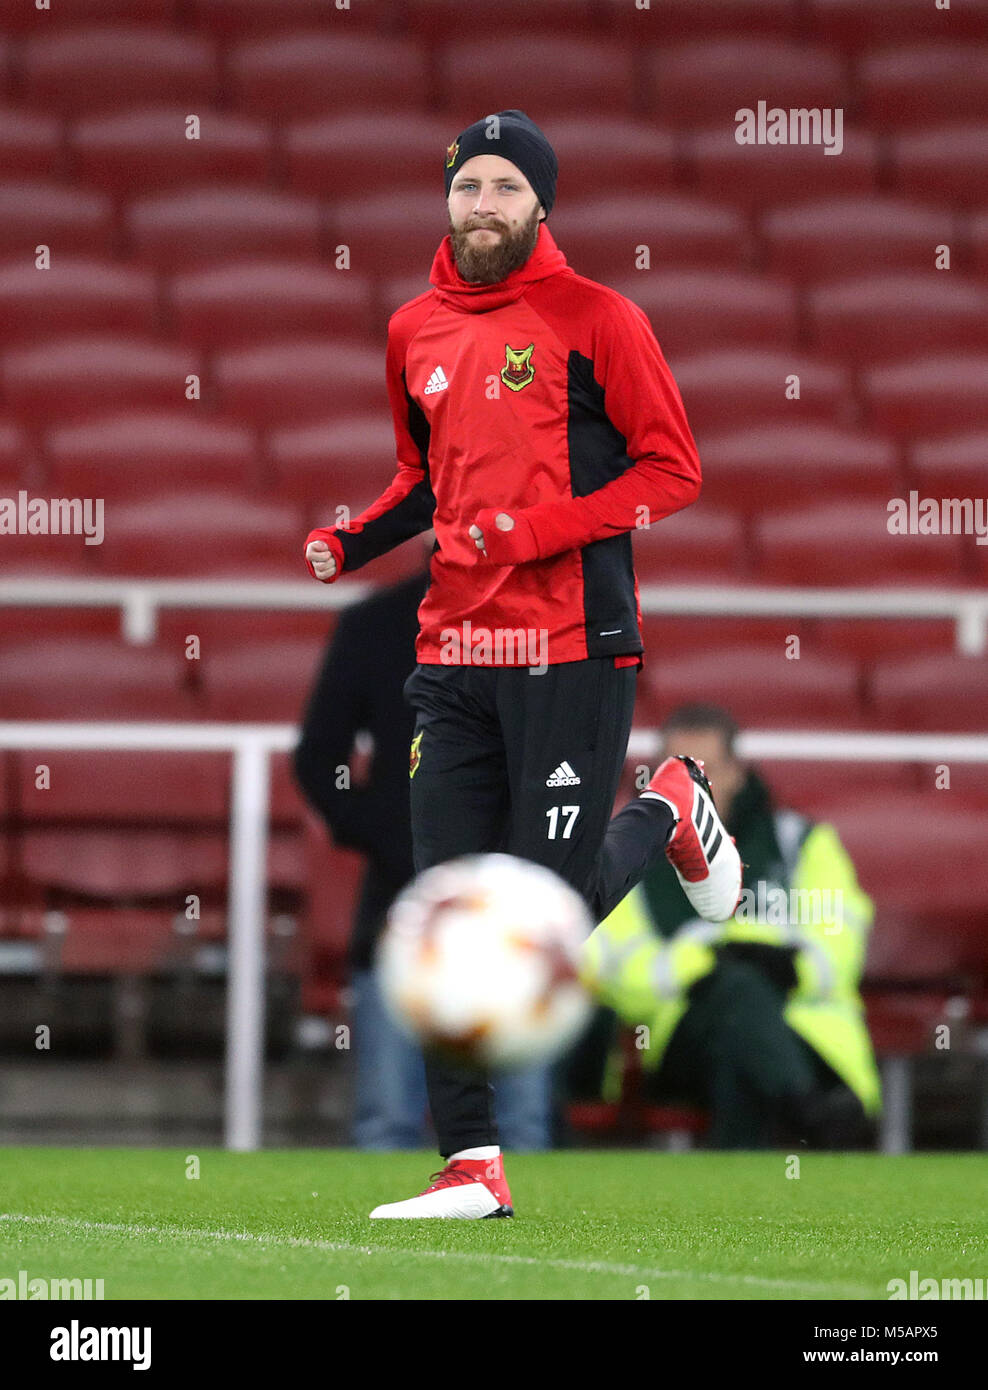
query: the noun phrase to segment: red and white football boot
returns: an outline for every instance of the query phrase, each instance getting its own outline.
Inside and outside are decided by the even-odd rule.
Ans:
[[[675,870],[683,890],[699,917],[712,922],[724,922],[732,916],[740,900],[742,888],[742,865],[734,839],[728,834],[716,810],[702,763],[684,755],[666,758],[640,796],[660,799],[672,810],[676,823],[665,848],[667,857]]]
[[[450,1160],[443,1170],[433,1175],[429,1187],[417,1196],[400,1202],[378,1206],[370,1214],[371,1219],[457,1218],[468,1219],[510,1217],[514,1215],[509,1189],[504,1176],[502,1155],[491,1158]]]

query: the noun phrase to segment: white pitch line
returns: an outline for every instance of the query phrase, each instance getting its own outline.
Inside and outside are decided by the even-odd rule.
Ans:
[[[843,1282],[826,1283],[725,1273],[661,1269],[602,1261],[584,1261],[497,1253],[407,1249],[296,1237],[229,1231],[212,1231],[189,1227],[89,1221],[81,1218],[53,1217],[0,1212],[0,1222],[64,1227],[82,1231],[117,1234],[136,1238],[150,1236],[205,1241],[253,1243],[263,1247],[308,1249],[328,1253],[346,1253],[475,1262],[530,1267],[550,1267],[572,1272],[608,1274],[631,1278],[676,1279],[833,1295],[836,1290],[852,1291],[861,1298],[875,1298],[874,1290]]]

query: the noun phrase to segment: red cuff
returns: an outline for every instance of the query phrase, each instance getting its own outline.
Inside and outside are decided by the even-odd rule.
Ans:
[[[318,528],[310,532],[303,547],[303,556],[313,541],[323,541],[327,543],[336,560],[336,571],[331,579],[319,582],[332,583],[339,577],[343,570],[345,558],[342,545],[336,534],[336,528]],[[307,558],[305,562],[312,578],[317,577],[311,563]]]
[[[496,526],[495,517],[505,512],[504,507],[483,509],[477,513],[473,523],[483,531],[485,552],[478,552],[479,562],[500,566],[510,566],[531,561],[539,558],[539,551],[534,532],[527,519],[525,510],[511,514],[515,524],[511,530],[503,531]]]

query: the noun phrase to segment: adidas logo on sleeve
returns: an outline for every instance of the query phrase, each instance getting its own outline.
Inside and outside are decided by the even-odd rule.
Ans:
[[[449,382],[441,366],[437,366],[432,373],[424,389],[424,395],[435,394],[448,388]]]
[[[563,761],[555,770],[546,781],[546,787],[576,786],[581,784],[581,779],[567,761]]]

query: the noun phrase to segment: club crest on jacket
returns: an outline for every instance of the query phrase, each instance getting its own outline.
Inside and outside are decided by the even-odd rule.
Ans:
[[[526,348],[517,350],[505,344],[506,362],[500,373],[501,379],[510,389],[517,391],[528,385],[534,378],[535,370],[531,363],[531,359],[534,349],[534,342]]]

